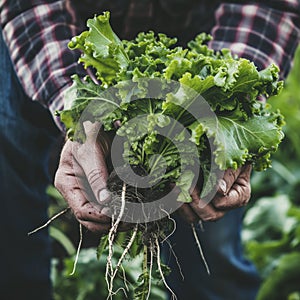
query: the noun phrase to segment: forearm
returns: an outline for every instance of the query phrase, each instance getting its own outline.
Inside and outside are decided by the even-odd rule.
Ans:
[[[282,79],[286,78],[292,64],[294,53],[299,42],[300,32],[299,24],[300,16],[300,1],[269,1],[259,2],[257,1],[247,2],[244,5],[241,0],[237,3],[225,3],[221,4],[216,12],[216,24],[212,30],[212,34],[214,38],[210,45],[213,48],[217,50],[224,48],[230,48],[233,53],[251,60],[261,69],[265,68],[272,63],[278,65],[281,71],[280,75]]]
[[[78,33],[79,30],[75,23],[74,17],[66,5],[66,1],[30,1],[2,0],[0,7],[0,17],[2,32],[16,72],[19,79],[26,93],[31,99],[39,102],[48,108],[53,113],[58,109],[62,108],[63,102],[63,92],[71,83],[70,75],[76,73],[85,75],[82,69],[77,62],[79,54],[75,51],[71,51],[67,48],[67,44],[71,37]],[[60,127],[60,122],[56,122]]]

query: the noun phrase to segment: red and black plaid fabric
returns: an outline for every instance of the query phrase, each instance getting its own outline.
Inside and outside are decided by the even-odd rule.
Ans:
[[[32,0],[0,0],[0,21],[3,35],[9,49],[14,67],[22,85],[29,97],[50,108],[51,113],[63,107],[63,91],[71,84],[69,76],[75,73],[85,74],[81,67],[77,64],[78,52],[71,51],[67,48],[67,44],[71,37],[81,32],[84,28],[85,19],[101,13],[105,10],[111,11],[112,18],[111,22],[114,29],[122,38],[132,39],[139,31],[152,30],[156,32],[163,32],[169,35],[178,37],[180,44],[184,44],[200,32],[210,32],[214,38],[210,45],[214,49],[230,48],[236,54],[254,61],[258,68],[263,68],[274,62],[280,67],[282,79],[286,77],[290,69],[294,53],[299,41],[300,33],[300,1],[292,0],[276,1],[233,1],[159,0],[60,0],[56,1]]]

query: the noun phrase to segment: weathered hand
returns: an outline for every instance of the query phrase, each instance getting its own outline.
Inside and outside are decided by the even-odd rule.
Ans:
[[[192,223],[198,221],[199,219],[205,221],[215,221],[223,217],[228,210],[246,205],[250,199],[251,191],[250,178],[252,166],[248,164],[235,170],[229,169],[225,171],[223,178],[219,182],[218,190],[211,202],[207,204],[199,198],[199,192],[196,187],[191,194],[192,198],[192,202],[188,204],[183,204],[180,208],[178,212],[187,222]]]
[[[106,187],[106,183],[108,176],[105,158],[105,152],[107,152],[107,146],[101,142],[95,142],[99,133],[99,124],[85,124],[86,140],[83,144],[73,141],[68,140],[65,144],[61,154],[59,166],[55,178],[55,185],[69,205],[78,221],[90,231],[104,233],[108,232],[111,226],[111,220],[107,211],[106,203],[110,201],[110,194]],[[126,230],[128,226],[124,224],[120,225],[119,230]]]

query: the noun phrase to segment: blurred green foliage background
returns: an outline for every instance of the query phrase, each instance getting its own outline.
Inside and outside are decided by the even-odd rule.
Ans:
[[[300,117],[300,48],[298,48],[296,54],[293,68],[285,83],[285,87],[281,94],[268,100],[272,107],[279,110],[284,115],[286,124],[284,128],[285,138],[273,158],[272,169],[259,173],[254,173],[252,179],[252,202],[245,216],[244,222],[243,239],[247,255],[255,264],[260,272],[263,279],[263,283],[258,296],[258,300],[300,300],[300,294],[300,135],[299,131]]]

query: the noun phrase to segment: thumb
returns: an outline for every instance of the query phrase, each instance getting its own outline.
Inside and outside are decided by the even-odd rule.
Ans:
[[[105,159],[104,150],[101,144],[97,142],[97,136],[99,132],[100,128],[100,124],[91,124],[89,121],[89,124],[85,124],[87,138],[84,144],[77,145],[77,147],[73,147],[73,156],[76,161],[81,167],[85,175],[86,179],[86,185],[84,188],[87,193],[91,192],[96,199],[100,204],[104,204],[110,200],[110,194],[108,190],[106,185],[108,174]],[[77,176],[83,176],[80,174],[74,174]]]

